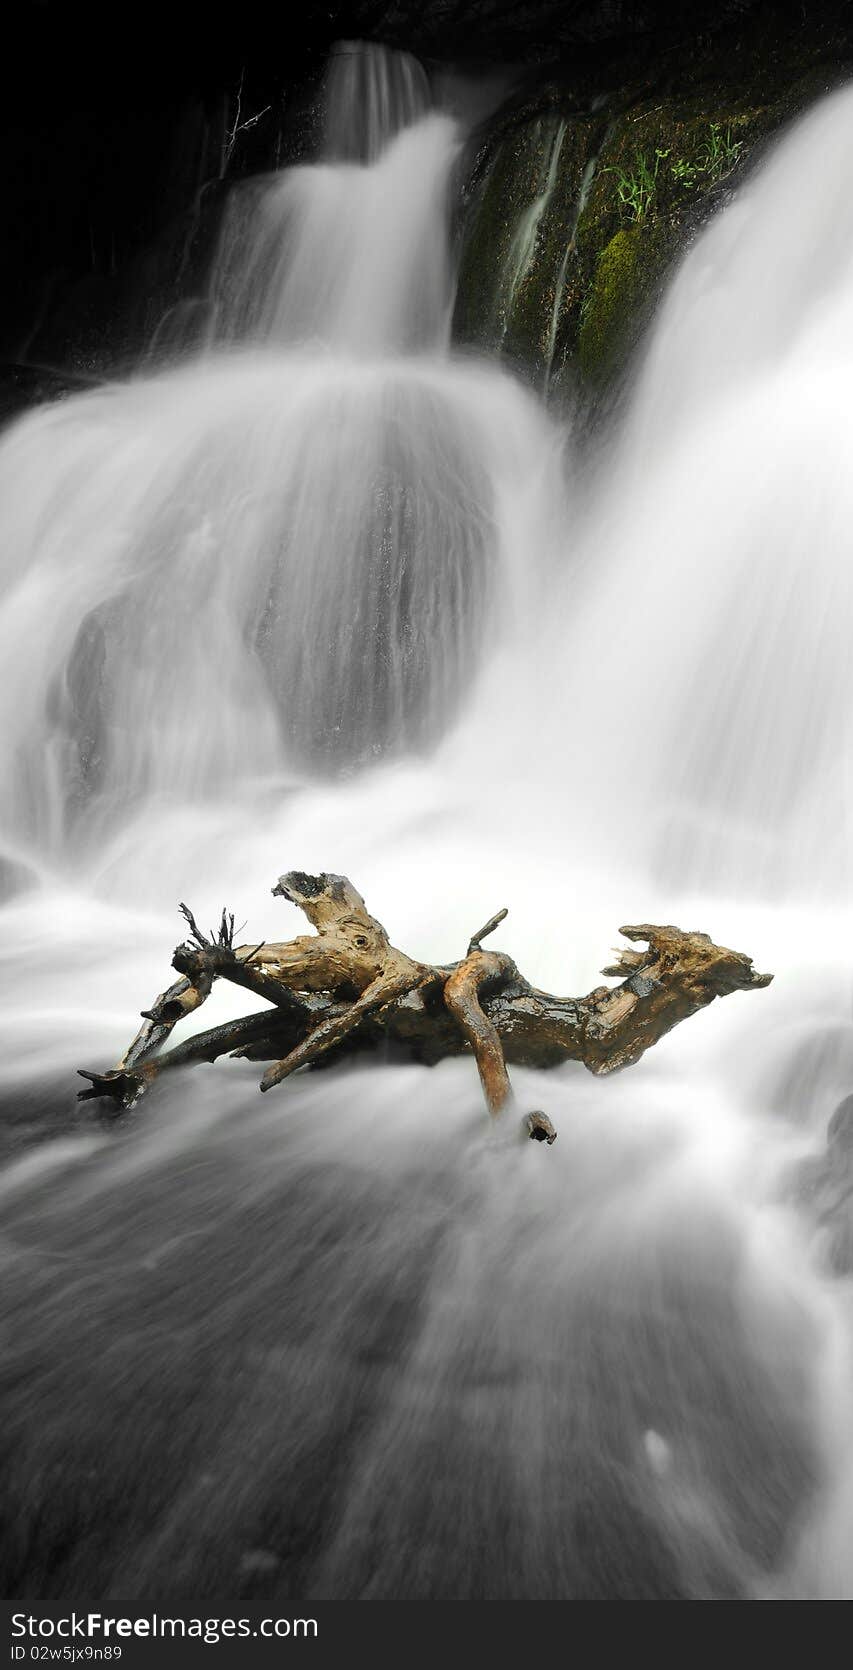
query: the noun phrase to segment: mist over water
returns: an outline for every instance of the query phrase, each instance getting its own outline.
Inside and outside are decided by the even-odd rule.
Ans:
[[[463,127],[432,102],[413,60],[352,47],[334,60],[323,154],[315,162],[236,189],[224,219],[203,344],[189,361],[33,412],[0,440],[2,728],[2,1074],[11,1132],[56,1139],[15,1150],[0,1176],[6,1285],[1,1456],[9,1518],[2,1555],[10,1593],[110,1597],[240,1596],[270,1607],[290,1597],[838,1597],[851,1595],[850,1296],[794,1186],[853,1076],[849,926],[849,485],[845,449],[853,294],[853,210],[828,164],[853,131],[853,95],[836,94],[794,129],[696,242],[671,283],[623,421],[584,482],[562,423],[495,363],[454,356],[447,337],[454,283],[448,229]],[[268,890],[289,865],[349,873],[395,941],[425,959],[450,960],[499,905],[511,911],[495,941],[543,988],[588,991],[621,921],[678,921],[746,951],[777,976],[769,991],[712,1006],[625,1075],[596,1082],[578,1068],[514,1075],[524,1105],[546,1107],[560,1130],[553,1150],[489,1130],[473,1065],[332,1067],[259,1098],[257,1065],[227,1061],[177,1077],[113,1131],[73,1117],[74,1069],[114,1061],[167,976],[181,897],[206,921],[227,903],[258,939],[301,932],[302,919]],[[218,987],[196,1026],[258,1005]],[[792,250],[792,200],[807,220]]]
[[[601,669],[601,643],[619,672],[598,695],[600,723],[615,747],[610,759],[622,790],[662,806],[659,869],[670,885],[681,874],[704,888],[727,882],[747,896],[849,898],[851,877],[851,689],[848,644],[853,598],[848,532],[852,507],[847,432],[853,357],[853,226],[842,180],[831,159],[844,154],[853,126],[853,102],[847,89],[823,101],[795,126],[694,244],[669,286],[620,436],[606,457],[587,536],[597,555],[596,580],[576,621],[571,671],[561,698],[575,707]],[[626,704],[623,685],[637,673],[642,699]],[[596,794],[593,763],[586,784]]]

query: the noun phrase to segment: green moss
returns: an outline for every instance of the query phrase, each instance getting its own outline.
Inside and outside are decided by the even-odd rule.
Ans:
[[[642,222],[630,227],[621,229],[612,237],[599,256],[592,282],[583,304],[577,346],[579,367],[584,377],[596,382],[610,374],[623,355],[626,337],[630,332],[644,290],[643,233]]]
[[[828,88],[827,75],[821,65],[778,61],[769,69],[743,64],[737,78],[718,75],[649,97],[648,84],[639,98],[629,85],[612,96],[609,111],[567,110],[565,86],[540,95],[536,106],[515,112],[481,152],[464,230],[454,330],[456,339],[508,355],[551,390],[579,381],[595,398],[621,374],[642,333],[667,272],[694,232],[715,212],[763,142]],[[535,236],[524,243],[525,222],[547,184],[546,201],[535,218]],[[558,167],[548,173],[559,131]]]
[[[558,363],[572,366],[593,393],[622,372],[643,331],[668,269],[683,250],[688,235],[711,213],[760,138],[783,118],[780,109],[733,108],[731,104],[681,100],[639,104],[612,120],[598,159],[595,179],[577,229],[573,284],[566,288],[559,328]],[[643,175],[647,187],[638,205],[622,183]],[[710,149],[715,135],[723,135],[726,155],[717,163]]]
[[[678,247],[678,233],[669,222],[656,222],[650,217],[628,227],[619,227],[601,252],[581,306],[576,334],[576,362],[580,376],[592,387],[601,387],[622,369],[639,340],[661,286],[661,280]]]

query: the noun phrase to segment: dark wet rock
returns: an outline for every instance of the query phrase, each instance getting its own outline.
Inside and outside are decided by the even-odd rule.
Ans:
[[[835,1110],[827,1129],[827,1143],[828,1151],[833,1157],[836,1164],[847,1168],[853,1176],[853,1093],[844,1099]]]
[[[301,1122],[240,1109],[216,1126],[182,1115],[200,1107],[192,1090],[178,1092],[154,1142],[143,1130],[62,1175],[46,1169],[4,1203],[11,1278],[4,1289],[4,1420],[0,1429],[0,1474],[7,1511],[0,1532],[0,1565],[8,1591],[45,1607],[84,1592],[93,1607],[215,1604],[220,1614],[245,1594],[271,1617],[306,1599],[747,1599],[754,1575],[779,1570],[824,1474],[811,1432],[813,1331],[796,1307],[766,1353],[743,1322],[744,1242],[727,1209],[689,1200],[653,1232],[612,1246],[582,1227],[585,1191],[612,1184],[586,1174],[568,1190],[551,1165],[537,1168],[556,1182],[516,1214],[497,1210],[491,1169],[460,1167],[454,1144],[441,1146],[427,1170],[408,1148],[382,1166],[367,1164],[356,1140],[337,1155],[300,1139]],[[563,1242],[562,1218],[579,1221],[579,1242]]]
[[[577,389],[595,404],[619,382],[630,362],[673,265],[700,227],[726,200],[778,130],[845,77],[843,57],[848,45],[832,35],[799,35],[756,58],[704,56],[635,69],[633,78],[597,94],[581,81],[552,80],[536,88],[525,101],[513,100],[494,118],[471,162],[467,189],[454,331],[461,342],[506,355],[546,389]]]
[[[804,1163],[798,1171],[796,1188],[799,1198],[806,1205],[825,1235],[828,1262],[838,1275],[853,1273],[853,1095],[848,1095],[837,1107],[828,1124],[825,1153]]]

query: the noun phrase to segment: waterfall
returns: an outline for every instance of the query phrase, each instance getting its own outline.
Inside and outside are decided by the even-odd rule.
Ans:
[[[212,284],[211,341],[321,344],[343,353],[370,356],[434,349],[446,344],[452,295],[447,234],[449,177],[460,148],[455,121],[436,112],[400,132],[371,164],[335,161],[297,167],[232,192]]]
[[[429,80],[421,64],[409,54],[355,41],[342,41],[332,53],[326,77],[325,94],[324,150],[335,161],[374,163],[392,138],[430,113],[431,103]]]
[[[827,99],[798,124],[688,251],[665,299],[618,446],[608,451],[586,535],[591,553],[609,553],[576,625],[574,662],[561,699],[573,706],[584,702],[598,671],[604,633],[612,665],[622,670],[596,696],[596,720],[610,738],[611,781],[652,821],[652,854],[662,874],[692,886],[738,889],[744,897],[847,896],[851,879],[853,702],[848,643],[853,597],[848,531],[853,514],[847,436],[852,346],[853,219],[843,179],[826,159],[843,155],[853,136],[853,94],[847,88]],[[642,700],[625,702],[623,682],[639,676]],[[585,779],[603,816],[602,785]]]
[[[796,126],[696,242],[673,281],[625,415],[584,488],[570,436],[501,365],[454,353],[447,336],[454,280],[447,225],[463,131],[409,57],[349,46],[333,62],[318,158],[233,190],[211,278],[208,336],[191,357],[33,412],[0,435],[0,611],[2,1084],[7,1328],[0,1463],[12,1531],[0,1539],[8,1592],[41,1598],[246,1597],[271,1615],[304,1598],[841,1598],[853,1594],[849,1299],[802,1199],[801,1179],[853,1074],[845,915],[824,888],[847,864],[849,560],[846,447],[853,214],[841,179],[853,94],[840,93]],[[557,1146],[491,1142],[471,1061],[330,1068],[258,1097],[258,1066],[242,1060],[175,1076],[117,1133],[73,1113],[74,1068],[113,1062],[167,977],[180,897],[206,922],[227,902],[258,940],[302,931],[294,909],[268,892],[289,865],[348,872],[396,941],[421,958],[448,962],[499,906],[511,909],[495,940],[540,987],[590,990],[620,921],[676,921],[746,950],[778,976],[770,990],[713,1005],[613,1081],[574,1068],[516,1074],[521,1100],[554,1116]],[[221,985],[183,1032],[240,1011],[240,995]]]
[[[193,362],[37,411],[0,444],[2,546],[10,565],[0,617],[0,648],[8,673],[0,712],[8,745],[2,783],[5,839],[53,854],[90,842],[153,798],[231,795],[239,783],[303,769],[332,770],[387,753],[430,748],[455,719],[476,676],[484,642],[519,611],[518,594],[545,565],[547,514],[559,497],[556,440],[530,398],[486,366],[464,368],[447,357],[453,282],[448,246],[449,184],[461,141],[455,120],[424,107],[426,79],[403,56],[352,50],[338,55],[330,81],[332,112],[326,156],[233,192],[212,274],[211,340]],[[368,161],[356,161],[341,135],[362,101],[363,85]],[[518,508],[549,467],[554,478],[519,538]]]

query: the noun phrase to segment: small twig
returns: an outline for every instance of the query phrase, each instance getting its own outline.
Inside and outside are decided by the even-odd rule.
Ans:
[[[467,955],[480,949],[482,940],[491,934],[494,930],[508,915],[508,908],[503,908],[493,916],[489,920],[469,941]]]
[[[234,116],[230,129],[226,129],[222,151],[220,177],[224,176],[230,164],[236,147],[238,136],[254,128],[273,107],[269,104],[252,116],[242,120],[242,104],[245,76],[245,65],[241,71],[236,93]]]
[[[229,915],[227,910],[223,908],[219,929],[212,933],[213,942],[226,949],[232,949],[235,929],[235,917],[233,913]]]
[[[216,947],[229,950],[233,949],[235,930],[235,915],[223,907],[219,928],[212,928],[208,937],[199,929],[193,913],[186,904],[181,903],[179,909],[190,929],[192,938],[201,949],[208,950]]]
[[[187,905],[181,901],[179,909],[190,929],[191,936],[196,942],[199,947],[205,949],[210,948],[211,942],[199,929],[193,914]]]
[[[251,962],[254,957],[264,948],[267,942],[263,941],[256,946],[246,956],[240,959],[245,964]]]

